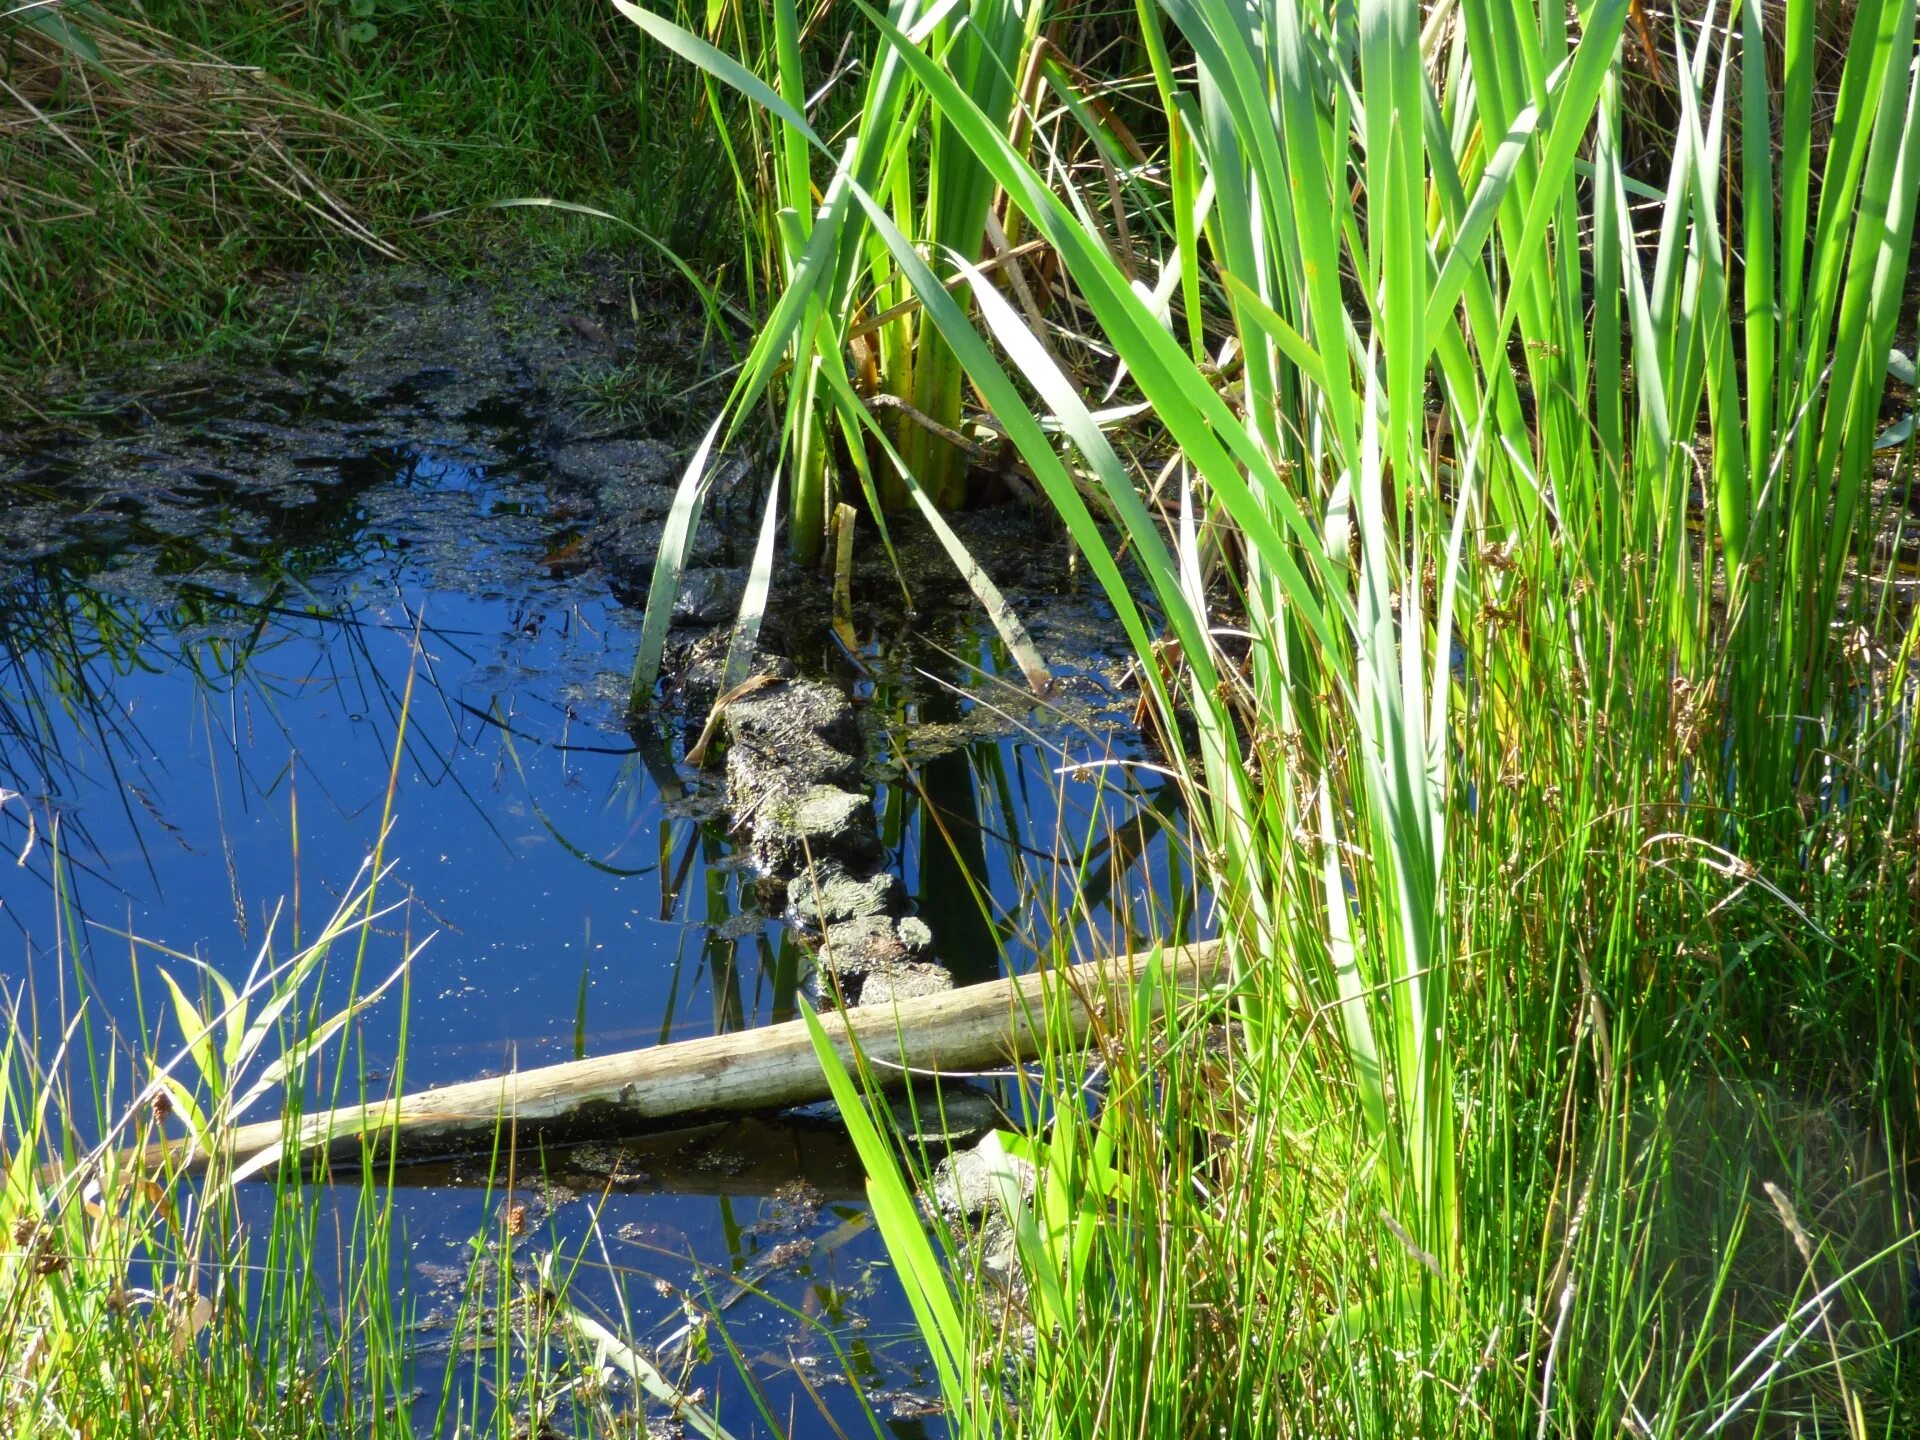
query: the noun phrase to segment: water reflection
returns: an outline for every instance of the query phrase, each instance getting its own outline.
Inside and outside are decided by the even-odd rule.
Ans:
[[[1162,938],[1198,938],[1209,923],[1195,896],[1182,807],[1174,780],[1154,765],[1136,736],[1114,724],[1076,724],[1028,694],[996,638],[973,629],[962,636],[970,656],[934,676],[896,668],[893,680],[875,685],[873,702],[886,716],[889,754],[880,791],[882,836],[957,982],[966,984],[1028,969],[1041,957],[1082,959],[1139,948]],[[988,738],[969,738],[988,715]],[[1015,738],[1000,738],[1010,718]]]
[[[433,935],[415,963],[404,1078],[411,1087],[792,1018],[809,960],[766,907],[720,816],[717,778],[680,769],[665,742],[635,740],[621,712],[635,625],[584,562],[582,518],[555,496],[519,416],[364,415],[318,391],[142,422],[112,441],[59,442],[0,468],[0,839],[0,910],[16,939],[0,977],[42,1034],[84,993],[141,1049],[168,1020],[153,1012],[162,947],[238,976],[266,944],[281,954],[326,917],[376,846],[392,864],[378,942],[397,952]],[[394,1200],[406,1231],[393,1263],[425,1355],[444,1340],[442,1278],[498,1218],[502,1187],[544,1207],[541,1246],[583,1257],[579,1296],[650,1337],[683,1315],[655,1284],[718,1302],[779,1414],[816,1405],[856,1434],[864,1411],[823,1377],[832,1336],[872,1390],[897,1394],[898,1434],[927,1433],[912,1413],[925,1376],[837,1132],[750,1125],[594,1170],[571,1156],[520,1155],[513,1170],[410,1170]],[[970,657],[939,682],[917,673],[904,636],[869,693],[884,840],[961,984],[1030,964],[1037,955],[1105,950],[1188,923],[1193,911],[1171,789],[1148,769],[1073,770],[1069,762],[1138,756],[1045,732],[1012,742],[968,728],[980,705],[1005,703],[997,643],[960,620],[939,639]],[[399,1009],[369,1011],[355,1050],[376,1082],[397,1064]],[[338,1009],[353,978],[344,964],[327,975],[323,1009]]]
[[[177,1044],[157,970],[188,954],[238,977],[267,943],[282,954],[325,919],[382,835],[392,865],[373,965],[432,933],[415,964],[405,1078],[410,1087],[789,1016],[802,965],[786,931],[763,914],[708,794],[626,731],[620,702],[634,641],[629,619],[579,561],[578,529],[513,428],[482,423],[437,436],[414,415],[361,435],[364,417],[311,415],[270,435],[245,416],[193,415],[110,445],[59,446],[0,470],[0,841],[19,863],[0,864],[0,908],[17,941],[0,959],[0,988],[22,997],[23,1023],[50,1038],[83,994],[118,1026],[136,1085],[147,1046]],[[809,1356],[825,1342],[780,1306],[903,1337],[902,1317],[872,1281],[879,1259],[846,1157],[811,1134],[762,1126],[628,1156],[605,1173],[550,1164],[530,1143],[497,1167],[403,1176],[389,1261],[429,1427],[442,1406],[439,1372],[454,1359],[455,1409],[472,1419],[485,1390],[505,1395],[524,1356],[493,1361],[453,1335],[447,1275],[470,1269],[477,1235],[498,1252],[502,1203],[522,1208],[525,1252],[585,1256],[574,1297],[647,1337],[685,1318],[676,1298],[758,1278],[725,1312],[752,1354]],[[376,1085],[397,1063],[401,1009],[392,1003],[371,1011],[352,1048]],[[918,1358],[892,1344],[874,1353],[866,1379],[877,1388],[917,1385]],[[314,1190],[307,1204],[347,1217],[381,1200],[352,1185]],[[783,1411],[806,1392],[785,1360],[759,1381]],[[707,1387],[739,1386],[723,1348],[695,1367]],[[355,966],[331,965],[322,1009],[338,1009]],[[839,1424],[857,1424],[861,1407],[844,1386],[827,1401]],[[258,1229],[278,1199],[264,1187],[241,1197]],[[804,1207],[778,1197],[796,1182],[820,1198]],[[392,431],[419,427],[432,438],[395,444]]]
[[[323,504],[276,491],[277,509],[240,481],[135,493],[69,472],[40,476],[41,525],[68,542],[5,576],[0,783],[20,797],[3,809],[6,842],[25,862],[0,878],[0,906],[34,949],[44,945],[52,850],[42,842],[59,826],[79,914],[222,964],[259,943],[267,904],[286,896],[293,934],[375,845],[385,817],[412,933],[438,932],[415,971],[427,1020],[409,1055],[414,1077],[434,1081],[667,1035],[682,1025],[734,1027],[791,1007],[794,965],[778,980],[780,937],[756,912],[712,817],[676,778],[669,800],[627,731],[614,696],[633,643],[625,613],[586,578],[550,565],[553,517],[540,479],[513,461],[380,449],[338,470]],[[88,945],[87,977],[111,1007],[134,998],[123,945]],[[733,950],[742,940],[755,980],[743,986]]]

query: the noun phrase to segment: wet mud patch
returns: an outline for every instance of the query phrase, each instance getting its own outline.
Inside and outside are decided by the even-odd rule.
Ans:
[[[952,987],[951,973],[935,960],[933,935],[924,920],[908,914],[907,890],[880,840],[876,816],[860,772],[861,735],[851,700],[831,683],[794,677],[770,685],[729,705],[725,721],[732,740],[726,760],[729,801],[737,829],[746,829],[763,876],[785,890],[788,914],[815,950],[819,989],[854,1004],[935,993]]]
[[[823,974],[920,963],[923,943],[960,984],[993,977],[1050,951],[1054,922],[1072,912],[1107,917],[1099,939],[1085,936],[1067,948],[1082,955],[1150,940],[1186,923],[1177,896],[1160,886],[1182,869],[1180,847],[1165,840],[1179,829],[1178,806],[1134,722],[1138,689],[1116,616],[1048,518],[1013,504],[953,516],[954,527],[1024,621],[1051,671],[1050,691],[1036,697],[932,537],[899,521],[893,530],[899,570],[878,544],[861,547],[852,581],[851,650],[829,624],[824,583],[802,572],[779,577],[789,599],[769,614],[766,632],[786,663],[836,686],[853,701],[862,788],[873,792],[883,844],[907,891],[911,931],[900,925],[891,901],[866,907],[873,919],[835,916],[813,938],[821,945]],[[1154,860],[1134,874],[1152,898],[1137,910],[1108,904],[1110,880],[1126,847],[1109,842],[1127,823]],[[1059,883],[1091,847],[1101,852],[1084,889]],[[868,1001],[899,993],[884,985],[858,992]],[[815,887],[804,880],[797,891],[802,915]],[[974,890],[971,878],[992,872],[995,881]]]

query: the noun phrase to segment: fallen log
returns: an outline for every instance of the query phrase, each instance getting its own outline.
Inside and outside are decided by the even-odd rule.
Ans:
[[[475,1142],[488,1145],[508,1126],[517,1141],[631,1133],[652,1125],[720,1114],[775,1110],[829,1098],[828,1086],[802,1020],[504,1074],[303,1117],[291,1130],[279,1120],[234,1127],[212,1142],[236,1168],[275,1154],[322,1156],[358,1164],[370,1143],[421,1158],[453,1155]],[[824,1015],[821,1020],[842,1060],[852,1064],[855,1045],[878,1075],[975,1071],[1036,1057],[1048,1039],[1042,996],[1049,987],[1056,993],[1054,1045],[1078,1044],[1090,1034],[1097,1012],[1131,1002],[1153,954],[1137,953]],[[1169,993],[1194,994],[1224,979],[1225,959],[1216,941],[1160,950],[1164,983],[1145,999],[1156,1014]],[[147,1168],[204,1169],[211,1156],[195,1142],[151,1146],[144,1155]]]

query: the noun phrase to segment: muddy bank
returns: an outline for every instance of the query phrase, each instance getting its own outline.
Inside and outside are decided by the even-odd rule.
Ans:
[[[944,935],[916,913],[879,837],[873,800],[876,786],[918,786],[921,770],[973,745],[1026,731],[1131,736],[1135,690],[1117,622],[1046,517],[1015,503],[955,517],[955,527],[1028,624],[1054,676],[1046,698],[1036,697],[987,631],[976,603],[937,544],[909,519],[895,519],[897,566],[878,543],[859,546],[852,578],[852,627],[863,644],[850,651],[830,625],[828,577],[783,564],[750,670],[769,683],[725,706],[725,806],[764,878],[769,902],[780,906],[816,955],[816,990],[858,1005],[932,993],[998,963],[975,935]],[[744,571],[726,565],[691,569],[669,637],[660,704],[685,735],[695,732],[717,698]],[[615,588],[638,596],[651,576],[652,553],[644,548],[607,558]],[[594,496],[598,513],[617,513],[626,492],[612,483]],[[747,536],[737,531],[713,543],[744,546]]]
[[[1044,700],[1036,698],[985,631],[977,605],[932,539],[906,519],[893,526],[899,570],[879,544],[858,547],[852,585],[854,633],[865,643],[849,652],[829,624],[825,577],[785,566],[762,637],[762,672],[792,677],[733,704],[726,712],[728,806],[746,824],[757,859],[768,876],[787,885],[788,913],[818,948],[822,973],[854,1004],[922,993],[951,983],[950,972],[977,973],[982,956],[955,952],[975,937],[943,935],[909,913],[900,878],[887,870],[868,795],[875,786],[917,785],[922,768],[983,739],[999,739],[1023,730],[1127,733],[1133,693],[1126,655],[1111,647],[1118,623],[1073,571],[1068,547],[1043,516],[1013,504],[956,517],[956,527],[1026,620],[1053,671],[1053,688]],[[669,702],[693,714],[711,702],[727,627],[683,638],[668,682]],[[961,705],[953,687],[968,671],[982,699]],[[902,574],[912,577],[913,594],[903,593]]]

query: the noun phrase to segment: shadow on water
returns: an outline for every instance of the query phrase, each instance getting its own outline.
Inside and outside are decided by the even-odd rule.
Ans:
[[[148,419],[107,440],[61,439],[0,468],[0,840],[0,912],[16,938],[0,982],[44,1035],[83,996],[112,1018],[132,1049],[156,1042],[156,971],[172,951],[234,974],[324,920],[390,820],[387,940],[398,947],[433,936],[414,964],[404,1079],[412,1087],[792,1018],[809,960],[760,895],[720,816],[717,778],[681,768],[664,742],[637,743],[621,712],[636,626],[587,564],[584,521],[549,480],[522,417],[494,411],[451,423],[405,403],[375,416],[336,401],[321,383],[311,391]],[[818,1320],[839,1331],[869,1392],[899,1395],[901,1435],[927,1433],[909,1416],[930,1378],[866,1225],[856,1169],[836,1128],[756,1121],[615,1147],[587,1147],[522,1165],[512,1181],[538,1200],[552,1245],[600,1254],[580,1275],[584,1298],[615,1315],[634,1281],[664,1326],[682,1315],[667,1295],[732,1286],[725,1317],[780,1413],[821,1403],[853,1434],[864,1424],[858,1404],[822,1381]],[[875,760],[884,837],[961,984],[1064,952],[1158,932],[1164,916],[1191,914],[1171,789],[1150,771],[1116,767],[1068,773],[1056,736],[968,736],[963,721],[995,692],[996,642],[960,627],[972,656],[943,679],[895,674],[871,695],[896,753]],[[443,1167],[405,1172],[403,1286],[428,1351],[447,1276],[500,1202],[497,1174]],[[376,1082],[398,1061],[397,1011],[372,1010],[356,1040]],[[941,723],[961,738],[929,746]]]

